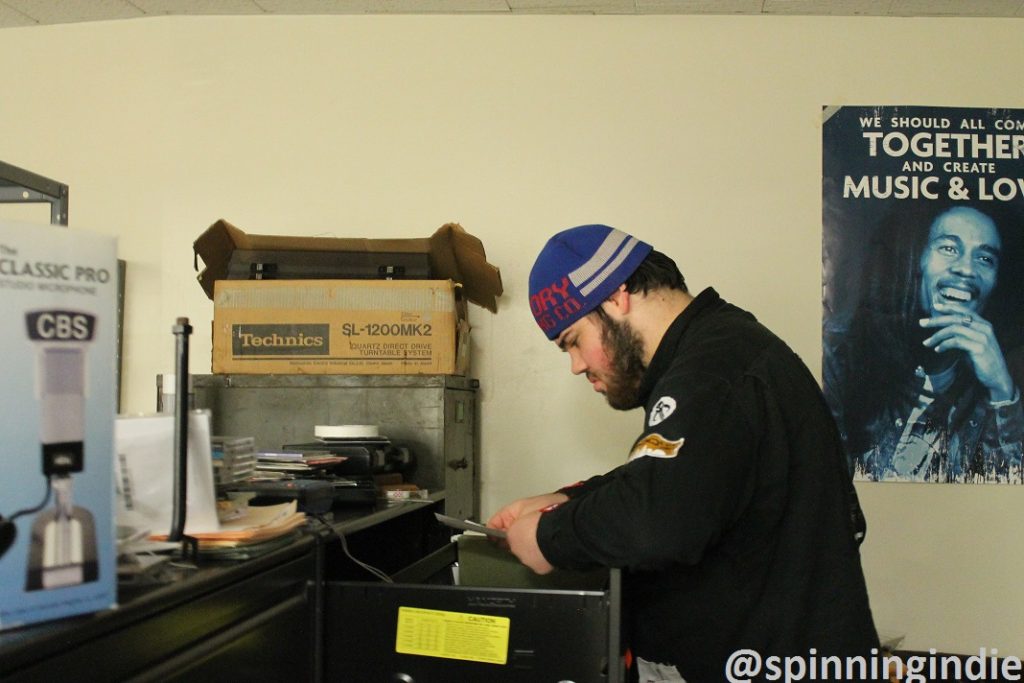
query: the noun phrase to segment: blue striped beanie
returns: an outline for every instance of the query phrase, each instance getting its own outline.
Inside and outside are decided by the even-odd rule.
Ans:
[[[640,264],[653,249],[650,245],[617,229],[604,225],[595,224],[579,226],[562,231],[550,238],[537,258],[529,277],[530,308],[537,322],[549,339],[555,339],[565,329],[596,308],[635,272]]]

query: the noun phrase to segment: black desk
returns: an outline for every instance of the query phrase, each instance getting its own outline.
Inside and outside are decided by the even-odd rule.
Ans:
[[[295,542],[255,559],[232,562],[203,562],[197,569],[175,569],[167,584],[147,589],[133,589],[131,597],[119,594],[119,608],[0,633],[0,679],[6,683],[67,680],[82,681],[171,681],[175,680],[320,681],[323,662],[323,584],[328,579],[374,580],[372,576],[345,556],[337,534],[343,534],[352,555],[392,575],[447,544],[448,534],[433,520],[433,512],[440,509],[444,493],[435,493],[429,503],[404,503],[388,506],[337,510],[328,528],[314,520]]]

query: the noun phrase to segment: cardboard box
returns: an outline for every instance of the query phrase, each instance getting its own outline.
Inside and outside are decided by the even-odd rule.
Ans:
[[[237,278],[242,269],[232,266],[232,259],[242,252],[266,254],[276,252],[286,253],[293,259],[305,257],[316,267],[321,267],[324,254],[336,255],[338,259],[356,259],[361,255],[426,255],[430,273],[429,279],[450,280],[462,286],[464,296],[471,302],[493,312],[497,311],[497,298],[503,293],[499,269],[487,262],[484,248],[480,240],[467,232],[459,224],[451,223],[441,226],[430,237],[406,239],[336,238],[263,235],[250,235],[222,219],[209,226],[193,243],[194,257],[202,259],[205,266],[198,276],[198,281],[209,298],[214,299],[214,282]],[[265,279],[264,274],[255,271],[248,279]],[[366,271],[355,261],[354,271]],[[344,275],[336,278],[349,279],[354,276]]]
[[[466,374],[468,370],[468,324],[460,287],[449,280],[275,280],[264,281],[222,280],[215,282],[212,372],[217,373],[256,374]]]
[[[117,264],[115,239],[74,229],[0,221],[0,314],[5,322],[0,338],[0,355],[4,360],[4,380],[0,394],[0,410],[4,427],[0,450],[0,516],[0,628],[8,628],[114,607],[117,588],[113,472],[114,450]]]

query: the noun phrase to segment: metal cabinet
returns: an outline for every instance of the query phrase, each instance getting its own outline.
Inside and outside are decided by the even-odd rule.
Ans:
[[[168,570],[165,583],[145,589],[140,595],[128,597],[119,587],[119,608],[93,614],[54,621],[0,634],[0,679],[6,683],[69,680],[102,683],[113,681],[148,682],[214,680],[272,680],[311,681],[322,654],[314,647],[320,590],[310,580],[317,575],[318,549],[312,535],[258,559],[241,563],[208,564],[193,570],[184,565]]]
[[[193,376],[194,406],[211,409],[214,434],[254,436],[259,449],[277,449],[284,445],[314,441],[315,425],[373,424],[396,445],[407,446],[416,458],[416,465],[408,480],[431,491],[444,490],[446,514],[466,518],[479,518],[479,485],[477,411],[477,380],[453,375],[257,375],[219,374]]]
[[[396,576],[393,583],[329,580],[324,585],[324,680],[345,682],[388,681],[419,683],[438,681],[487,681],[491,683],[530,683],[541,681],[620,683],[625,680],[620,627],[621,603],[621,572],[617,569],[591,575],[583,585],[573,585],[571,577],[551,582],[548,587],[527,587],[498,572],[488,577],[495,582],[453,586],[451,566],[436,571],[438,564],[460,562],[462,574],[472,557],[464,557],[453,542]]]

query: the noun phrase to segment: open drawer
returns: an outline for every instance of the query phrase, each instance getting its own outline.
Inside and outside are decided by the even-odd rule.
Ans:
[[[395,576],[395,582],[327,581],[325,592],[325,680],[365,683],[443,683],[481,681],[489,683],[623,682],[620,629],[621,581],[619,570],[577,575],[560,571],[541,578],[522,568],[512,556],[481,539],[464,536]]]

